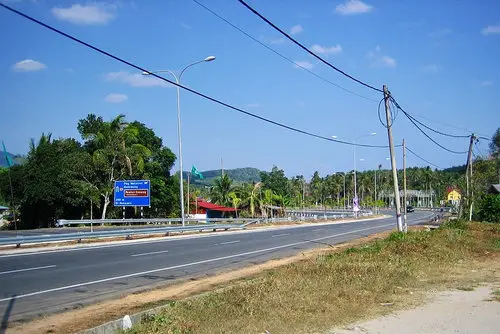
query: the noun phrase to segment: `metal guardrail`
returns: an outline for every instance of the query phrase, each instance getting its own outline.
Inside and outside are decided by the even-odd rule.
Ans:
[[[130,223],[138,224],[165,223],[169,224],[178,222],[179,223],[183,220],[180,218],[142,218],[138,219],[134,218],[132,219],[86,219],[74,220],[58,219],[56,225],[56,226],[61,227],[68,225],[83,225],[120,224],[132,224]],[[248,218],[210,218],[206,219],[200,218],[185,218],[185,222],[196,222],[198,223],[202,222],[208,224],[215,222],[226,222],[230,223],[232,222],[237,223],[250,221],[254,221],[256,219]]]
[[[226,224],[206,224],[202,225],[193,225],[174,227],[147,228],[139,229],[122,229],[115,231],[111,230],[94,232],[81,232],[61,234],[30,236],[8,237],[0,238],[0,246],[9,245],[17,245],[18,247],[22,244],[38,243],[42,243],[60,241],[71,241],[76,240],[80,242],[83,239],[118,237],[122,236],[129,238],[133,235],[156,234],[167,234],[174,232],[201,231],[214,230],[244,229],[244,225]]]

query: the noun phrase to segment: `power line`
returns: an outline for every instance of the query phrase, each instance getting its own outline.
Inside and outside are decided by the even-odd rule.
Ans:
[[[412,150],[407,146],[406,145],[406,149],[415,156],[425,162],[439,169],[443,169],[443,168],[435,164],[434,164],[423,158]]]
[[[429,130],[441,135],[454,138],[468,138],[471,136],[469,135],[456,135],[442,132],[438,130],[436,130],[426,125],[418,120],[414,117],[408,113],[404,112],[406,116],[412,119],[416,122]]]
[[[452,128],[459,131],[467,133],[473,133],[477,134],[477,132],[466,128],[462,128],[458,126],[444,122],[428,118],[421,115],[418,115],[414,113],[412,113],[412,117],[417,118],[423,119],[427,121],[443,125],[447,127]]]
[[[243,0],[238,0],[240,3],[276,30],[286,37],[295,44],[320,61],[331,68],[345,76],[350,79],[364,86],[374,90],[383,94],[382,90],[364,82],[348,74],[342,70],[336,67],[319,56],[313,52],[297,41],[285,32],[270,21],[257,11],[250,6]]]
[[[267,49],[277,55],[283,59],[315,76],[317,78],[327,83],[347,92],[359,97],[370,101],[377,102],[377,100],[362,95],[341,86],[329,80],[305,67],[297,63],[291,59],[267,45],[243,30],[205,5],[201,3],[197,0],[192,0],[197,4],[238,31]]]
[[[376,148],[387,148],[389,146],[364,144],[356,144],[327,137],[303,130],[275,121],[266,118],[249,112],[217,99],[167,79],[149,71],[144,68],[134,64],[110,53],[77,38],[47,24],[19,11],[8,6],[0,2],[0,6],[39,25],[40,25],[56,33],[74,41],[110,58],[136,69],[142,72],[146,72],[150,75],[187,91],[191,93],[233,110],[263,121],[286,129],[316,138],[348,145],[354,146]]]
[[[451,153],[458,154],[464,154],[469,152],[467,151],[455,151],[447,148],[439,143],[431,137],[423,130],[420,127],[406,111],[399,105],[395,99],[391,97],[391,99],[399,110],[401,110],[403,113],[417,129],[421,132],[430,140],[435,144],[441,148]]]

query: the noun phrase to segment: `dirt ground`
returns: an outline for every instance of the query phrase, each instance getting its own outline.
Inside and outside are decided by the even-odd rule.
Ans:
[[[465,333],[500,334],[500,302],[495,299],[500,283],[477,287],[473,291],[453,290],[441,292],[430,297],[430,302],[414,309],[396,312],[387,316],[347,326],[342,329],[333,329],[330,334],[354,334],[358,333],[371,334],[383,333],[388,334],[419,334],[424,333],[429,334],[438,333],[442,334]]]
[[[288,258],[277,260],[272,260],[262,264],[255,265],[240,269],[221,273],[213,276],[192,281],[186,281],[173,285],[140,293],[131,294],[122,298],[103,302],[75,310],[52,315],[22,324],[15,324],[6,331],[10,334],[25,333],[73,333],[97,326],[106,322],[120,318],[127,314],[135,313],[151,307],[158,306],[170,300],[178,300],[226,286],[238,280],[253,276],[262,272],[291,263],[306,260],[318,255],[325,251],[324,249],[314,249]],[[386,237],[389,232],[385,232],[354,240],[347,243],[331,246],[328,250],[336,249],[340,250],[359,245],[366,242]]]

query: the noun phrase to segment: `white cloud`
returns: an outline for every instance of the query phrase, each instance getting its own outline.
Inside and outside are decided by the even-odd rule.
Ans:
[[[372,61],[371,65],[374,67],[381,67],[394,68],[398,65],[395,59],[389,56],[385,55],[382,54],[381,49],[378,45],[375,49],[368,52],[367,57]]]
[[[104,101],[110,103],[119,103],[124,102],[128,100],[128,96],[123,94],[110,93],[112,94],[108,94],[105,98]]]
[[[296,61],[294,67],[297,68],[303,68],[311,70],[314,66],[311,62],[307,61]]]
[[[154,87],[152,86],[164,87],[173,86],[166,82],[152,76],[143,75],[140,73],[136,73],[132,74],[124,71],[118,72],[112,72],[105,74],[105,79],[109,81],[115,81],[127,84],[134,87]]]
[[[500,34],[500,24],[496,25],[491,25],[487,27],[482,29],[481,32],[482,34],[486,36],[492,34]]]
[[[21,71],[25,72],[32,71],[38,71],[46,68],[46,65],[40,62],[30,59],[26,59],[21,61],[20,61],[13,65],[13,69],[16,71]]]
[[[332,54],[337,54],[341,52],[342,52],[342,47],[338,44],[335,46],[328,47],[324,47],[320,45],[316,44],[315,44],[310,47],[310,49],[311,51],[316,53],[319,54],[327,54],[325,55]]]
[[[245,106],[247,108],[260,108],[261,106],[261,104],[259,103],[250,103]]]
[[[293,35],[299,34],[299,33],[303,32],[303,28],[300,24],[298,25],[293,26],[290,30],[290,34]]]
[[[51,10],[52,14],[57,18],[64,21],[68,21],[75,24],[88,25],[93,25],[106,24],[115,17],[117,6],[112,4],[102,3],[94,3],[91,5],[86,5],[74,4],[67,8],[55,7]]]
[[[275,39],[270,39],[269,42],[271,44],[282,44],[286,41],[285,40],[284,38],[279,38]]]
[[[490,86],[494,85],[493,84],[493,82],[488,80],[486,81],[481,82],[481,86],[485,87]]]
[[[431,64],[423,66],[422,70],[427,73],[435,73],[439,72],[440,68],[440,66],[435,64]]]
[[[367,4],[359,0],[349,0],[344,3],[345,4],[340,4],[336,6],[335,12],[341,15],[351,15],[358,14],[367,13],[373,10],[373,6]]]

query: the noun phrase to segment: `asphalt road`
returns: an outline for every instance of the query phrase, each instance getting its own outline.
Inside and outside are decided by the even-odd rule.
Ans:
[[[35,317],[79,307],[107,299],[122,296],[132,292],[167,284],[177,279],[194,279],[226,270],[241,267],[295,254],[303,250],[342,242],[395,228],[395,217],[390,218],[341,224],[323,225],[306,225],[267,230],[253,230],[212,235],[208,234],[184,238],[175,238],[137,243],[93,246],[72,249],[8,255],[0,255],[0,312],[11,321],[29,320]],[[409,224],[418,224],[427,221],[433,214],[429,212],[421,211],[408,214]]]

